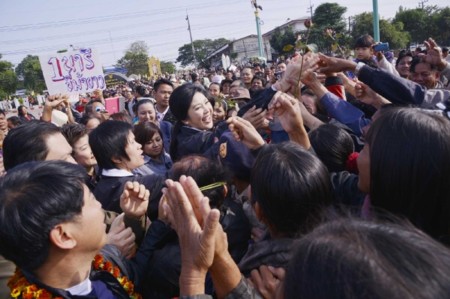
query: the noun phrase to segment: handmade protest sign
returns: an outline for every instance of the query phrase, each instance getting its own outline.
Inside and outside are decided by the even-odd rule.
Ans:
[[[105,89],[106,85],[102,67],[98,53],[94,49],[86,48],[68,52],[42,55],[39,58],[45,81],[50,95],[57,94],[83,93],[92,91],[98,89]]]

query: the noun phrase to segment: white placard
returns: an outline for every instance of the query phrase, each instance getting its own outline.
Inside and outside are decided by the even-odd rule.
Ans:
[[[104,90],[106,87],[103,71],[98,52],[90,48],[61,53],[42,55],[39,58],[47,88],[50,95],[59,94],[68,94],[89,92],[98,89]]]

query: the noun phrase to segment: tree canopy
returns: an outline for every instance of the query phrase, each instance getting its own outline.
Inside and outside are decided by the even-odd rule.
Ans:
[[[381,18],[379,27],[380,29],[380,38],[382,42],[389,42],[390,48],[395,49],[405,48],[408,43],[410,38],[409,33],[405,31],[403,23],[399,22],[391,22]],[[373,14],[367,12],[354,16],[354,23],[351,34],[353,38],[353,44],[360,35],[369,34],[373,36]]]
[[[161,68],[161,72],[164,74],[165,73],[174,74],[176,71],[176,67],[174,63],[167,61],[161,61],[160,64]]]
[[[0,97],[1,99],[5,98],[16,91],[17,84],[18,82],[16,74],[14,72],[13,68],[13,64],[7,61],[1,60],[2,57],[0,53]]]
[[[28,55],[18,64],[15,70],[17,76],[23,77],[24,86],[27,90],[32,91],[39,93],[46,89],[46,86],[43,73],[41,67],[38,56]]]
[[[220,38],[213,40],[209,39],[197,40],[193,41],[195,49],[195,57],[199,67],[203,67],[208,68],[210,67],[209,63],[206,59],[211,53],[223,46],[231,42],[224,38]],[[179,54],[176,60],[178,62],[183,66],[195,63],[194,58],[192,52],[192,47],[190,43],[184,45],[178,49]]]
[[[279,27],[274,30],[274,31],[271,37],[270,42],[271,47],[279,54],[281,54],[289,51],[294,49],[294,46],[296,41],[296,37],[294,33],[292,28],[290,27],[285,28],[283,32],[281,31]],[[290,47],[286,47],[290,45],[292,46]]]
[[[148,48],[147,44],[143,41],[139,41],[132,43],[125,53],[125,55],[117,61],[117,66],[122,67],[127,69],[127,75],[136,74],[145,75],[149,75],[148,62],[149,57],[148,54]]]
[[[319,5],[314,12],[313,19],[313,26],[311,29],[310,37],[307,43],[314,43],[322,50],[331,51],[332,45],[337,43],[341,45],[344,45],[348,43],[346,32],[346,23],[344,19],[344,15],[347,9],[346,7],[341,6],[337,3],[324,3]],[[330,29],[330,35],[325,35],[326,29]]]

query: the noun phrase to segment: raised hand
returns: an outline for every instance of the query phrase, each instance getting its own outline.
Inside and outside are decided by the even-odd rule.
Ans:
[[[235,139],[242,142],[250,149],[256,149],[260,147],[265,144],[263,139],[252,124],[248,121],[242,118],[236,116],[228,119],[227,122],[229,124],[229,128],[233,135]]]
[[[182,296],[200,294],[204,293],[204,281],[206,274],[214,259],[216,233],[218,230],[220,212],[215,209],[211,210],[205,219],[203,227],[199,224],[188,196],[180,183],[167,179],[166,184],[167,188],[162,190],[167,201],[164,207],[171,216],[171,225],[176,231],[179,237],[181,252],[182,268],[180,278],[180,292]],[[203,199],[202,204],[207,204]]]
[[[343,59],[332,57],[327,56],[320,53],[319,54],[319,66],[318,71],[322,73],[335,73],[345,71],[350,71],[354,70],[356,66],[355,62]]]
[[[47,97],[45,102],[44,106],[49,107],[53,109],[65,101],[65,98],[60,94],[58,95],[52,95]]]
[[[311,52],[309,52],[303,56],[299,55],[296,59],[291,61],[288,65],[284,74],[282,78],[279,82],[275,83],[275,87],[278,91],[287,92],[293,89],[298,88],[299,83],[302,78],[303,72],[309,69],[316,70],[318,66],[319,58],[317,55]]]
[[[427,54],[423,56],[423,60],[428,63],[437,67],[439,71],[441,71],[446,67],[447,63],[442,54],[442,50],[432,38],[427,39],[429,40],[424,41],[424,43],[427,49]]]
[[[125,184],[123,192],[120,198],[120,206],[122,210],[128,217],[133,218],[140,218],[145,215],[148,207],[149,201],[148,201],[150,194],[149,190],[146,189],[146,187],[138,182],[133,182],[129,181]]]
[[[244,119],[248,121],[257,129],[261,128],[265,128],[268,126],[269,122],[266,118],[266,113],[267,111],[260,108],[256,109],[256,106],[254,106],[248,110],[242,117]]]
[[[269,104],[269,110],[273,110],[274,115],[278,118],[283,128],[288,134],[295,131],[300,130],[303,126],[303,121],[299,104],[299,101],[289,95],[285,93],[277,92],[274,96],[272,100]]]

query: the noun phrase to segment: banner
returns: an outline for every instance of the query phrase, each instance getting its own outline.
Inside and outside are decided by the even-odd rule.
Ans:
[[[113,87],[117,85],[124,84],[125,84],[128,82],[128,78],[124,75],[123,74],[114,72],[115,73],[109,73],[105,75],[105,82],[107,87]]]
[[[91,48],[87,48],[68,52],[42,55],[39,58],[45,81],[50,95],[59,94],[92,92],[97,89],[105,89],[106,85],[102,67],[97,51]]]
[[[161,73],[160,60],[153,56],[149,58],[148,61],[149,74],[151,78],[154,78],[160,75],[161,75]]]

